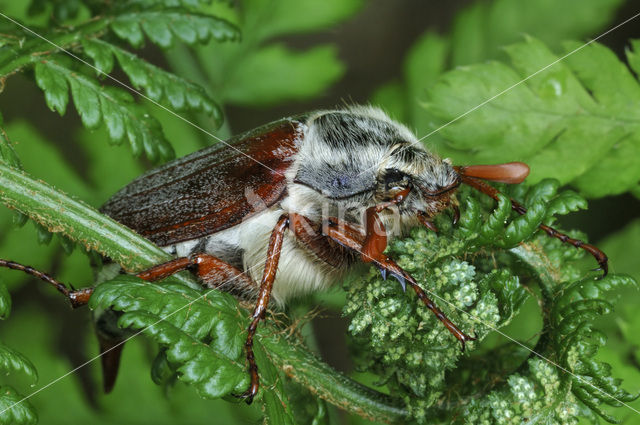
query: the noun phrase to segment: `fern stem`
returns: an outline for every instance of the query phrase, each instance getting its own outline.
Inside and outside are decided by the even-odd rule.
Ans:
[[[527,265],[527,266],[537,278],[542,296],[542,302],[541,311],[543,322],[543,331],[536,345],[533,350],[538,353],[543,354],[550,352],[549,345],[552,342],[548,332],[551,321],[551,313],[550,309],[553,304],[553,294],[559,278],[558,273],[540,247],[532,243],[522,243],[517,246],[509,250],[511,254]]]
[[[288,376],[321,398],[349,412],[373,421],[392,423],[402,423],[408,420],[409,415],[402,401],[373,390],[356,382],[336,371],[298,344],[293,343],[283,336],[277,335],[261,339],[262,343],[270,352],[272,361]]]
[[[93,250],[114,260],[126,270],[132,272],[139,271],[172,258],[172,257],[132,231],[107,217],[80,201],[72,199],[44,182],[35,180],[23,172],[0,164],[0,200],[10,208],[20,211],[42,225],[53,233],[61,233],[88,249]],[[196,288],[200,288],[193,278],[183,272],[182,276],[176,275],[182,282]]]

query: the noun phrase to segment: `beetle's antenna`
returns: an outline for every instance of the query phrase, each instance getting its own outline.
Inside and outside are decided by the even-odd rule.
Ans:
[[[14,270],[18,270],[44,281],[52,285],[69,300],[71,304],[74,308],[87,304],[89,295],[92,291],[92,288],[76,290],[69,290],[66,285],[60,282],[51,276],[32,267],[27,265],[25,265],[12,261],[0,259],[0,267],[5,267]]]

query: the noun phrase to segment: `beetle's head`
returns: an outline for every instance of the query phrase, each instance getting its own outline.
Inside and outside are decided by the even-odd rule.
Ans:
[[[411,187],[409,195],[399,206],[401,214],[407,216],[422,212],[432,217],[451,203],[451,196],[460,183],[458,175],[449,161],[441,159],[425,149],[412,132],[404,126],[392,120],[381,110],[369,107],[357,107],[341,111],[321,112],[309,118],[298,156],[293,183],[311,188],[329,202],[340,203],[348,207],[366,207],[392,199],[401,191]]]

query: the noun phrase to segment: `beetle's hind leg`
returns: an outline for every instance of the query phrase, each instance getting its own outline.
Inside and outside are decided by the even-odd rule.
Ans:
[[[560,232],[549,226],[542,224],[538,227],[552,237],[554,237],[577,248],[583,249],[591,254],[595,258],[598,263],[599,267],[603,272],[603,277],[608,274],[608,258],[605,253],[593,245],[589,244],[577,239],[572,238],[565,234]],[[461,175],[461,181],[466,184],[498,201],[499,191],[479,178]],[[513,210],[522,215],[526,214],[527,210],[523,205],[512,199],[511,202]]]
[[[65,284],[61,283],[51,276],[32,267],[8,260],[0,259],[0,267],[5,267],[14,270],[21,271],[46,282],[53,286],[68,299],[72,307],[76,308],[87,304],[90,296],[93,292],[93,288],[86,288],[77,290],[68,288]]]

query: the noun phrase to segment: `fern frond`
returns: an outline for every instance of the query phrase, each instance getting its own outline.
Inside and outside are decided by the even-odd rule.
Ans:
[[[19,424],[35,424],[37,421],[37,415],[35,409],[28,400],[23,400],[24,397],[17,392],[10,386],[0,385],[0,422],[4,423]],[[29,359],[17,351],[5,345],[0,343],[0,370],[6,375],[17,372],[25,376],[32,382],[37,382],[38,375],[35,367]],[[0,319],[6,319],[9,315],[11,308],[11,298],[5,284],[0,282]]]
[[[114,87],[104,87],[100,85],[93,79],[74,71],[58,60],[51,58],[37,63],[35,67],[35,76],[37,84],[44,92],[48,106],[53,110],[57,110],[61,115],[65,113],[69,98],[69,88],[76,107],[84,125],[89,128],[97,128],[103,121],[113,142],[119,143],[127,139],[135,156],[139,156],[144,151],[152,161],[171,159],[174,155],[173,148],[164,137],[160,125],[154,118],[150,117],[142,107],[136,104],[128,93]]]
[[[218,41],[233,41],[239,38],[239,30],[227,21],[213,16],[190,12],[180,9],[166,9],[164,10],[142,10],[137,12],[120,14],[114,17],[110,23],[110,27],[116,35],[137,48],[141,47],[144,41],[144,33],[153,43],[165,48],[170,47],[176,39],[188,44],[193,44],[199,42],[205,42],[212,38]]]
[[[212,98],[200,87],[176,75],[151,64],[132,53],[110,43],[99,39],[88,39],[81,42],[85,53],[92,58],[96,67],[101,71],[97,74],[104,73],[108,74],[112,71],[115,58],[129,78],[133,87],[137,89],[144,89],[144,93],[153,100],[161,103],[177,111],[192,110],[199,111],[211,116],[217,124],[222,122],[222,111]]]
[[[528,276],[541,281],[544,302],[543,315],[545,333],[533,350],[560,366],[560,369],[513,343],[464,360],[458,342],[412,294],[404,292],[394,280],[384,281],[372,270],[365,282],[351,283],[348,288],[349,296],[344,312],[352,317],[349,329],[354,338],[359,367],[378,374],[380,382],[396,394],[403,394],[409,412],[421,424],[436,416],[444,422],[454,420],[467,423],[518,424],[523,422],[574,423],[586,408],[595,416],[612,419],[599,407],[601,403],[619,405],[615,399],[625,402],[635,397],[619,387],[622,381],[612,378],[610,367],[592,360],[603,340],[593,328],[593,321],[613,308],[603,293],[618,287],[633,285],[633,279],[612,275],[599,281],[588,278],[571,262],[585,254],[537,233],[539,223],[553,221],[553,214],[569,212],[585,206],[585,201],[573,192],[558,192],[558,181],[544,180],[531,187],[515,186],[511,192],[519,199],[531,204],[530,213],[520,216],[513,212],[508,197],[502,197],[495,207],[485,202],[486,197],[463,188],[459,196],[464,199],[459,228],[453,228],[447,216],[436,217],[437,235],[425,229],[414,229],[409,238],[392,242],[388,251],[404,269],[411,273],[448,317],[467,333],[475,333],[479,340],[467,345],[470,352],[475,351],[490,332],[507,324],[514,318],[527,295],[519,280]],[[540,270],[528,256],[535,252],[542,256]],[[523,243],[545,245],[545,250],[523,248]],[[525,268],[514,257],[530,265]]]
[[[454,155],[462,162],[500,162],[515,158],[526,161],[532,168],[531,181],[536,182],[548,177],[556,178],[563,184],[571,183],[587,196],[594,197],[621,193],[635,187],[640,177],[640,117],[630,105],[640,102],[640,85],[630,70],[608,48],[595,43],[576,51],[583,44],[565,43],[566,53],[575,52],[546,69],[562,55],[553,54],[542,42],[529,38],[524,42],[505,48],[511,63],[494,62],[461,68],[447,73],[429,91],[426,107],[430,114],[439,118],[444,124],[504,90],[510,89],[477,110],[443,129],[441,133],[447,142],[442,146],[443,154]],[[545,68],[542,72],[520,84],[521,80]],[[473,146],[483,145],[482,151],[473,152]],[[637,54],[630,50],[630,58]]]

